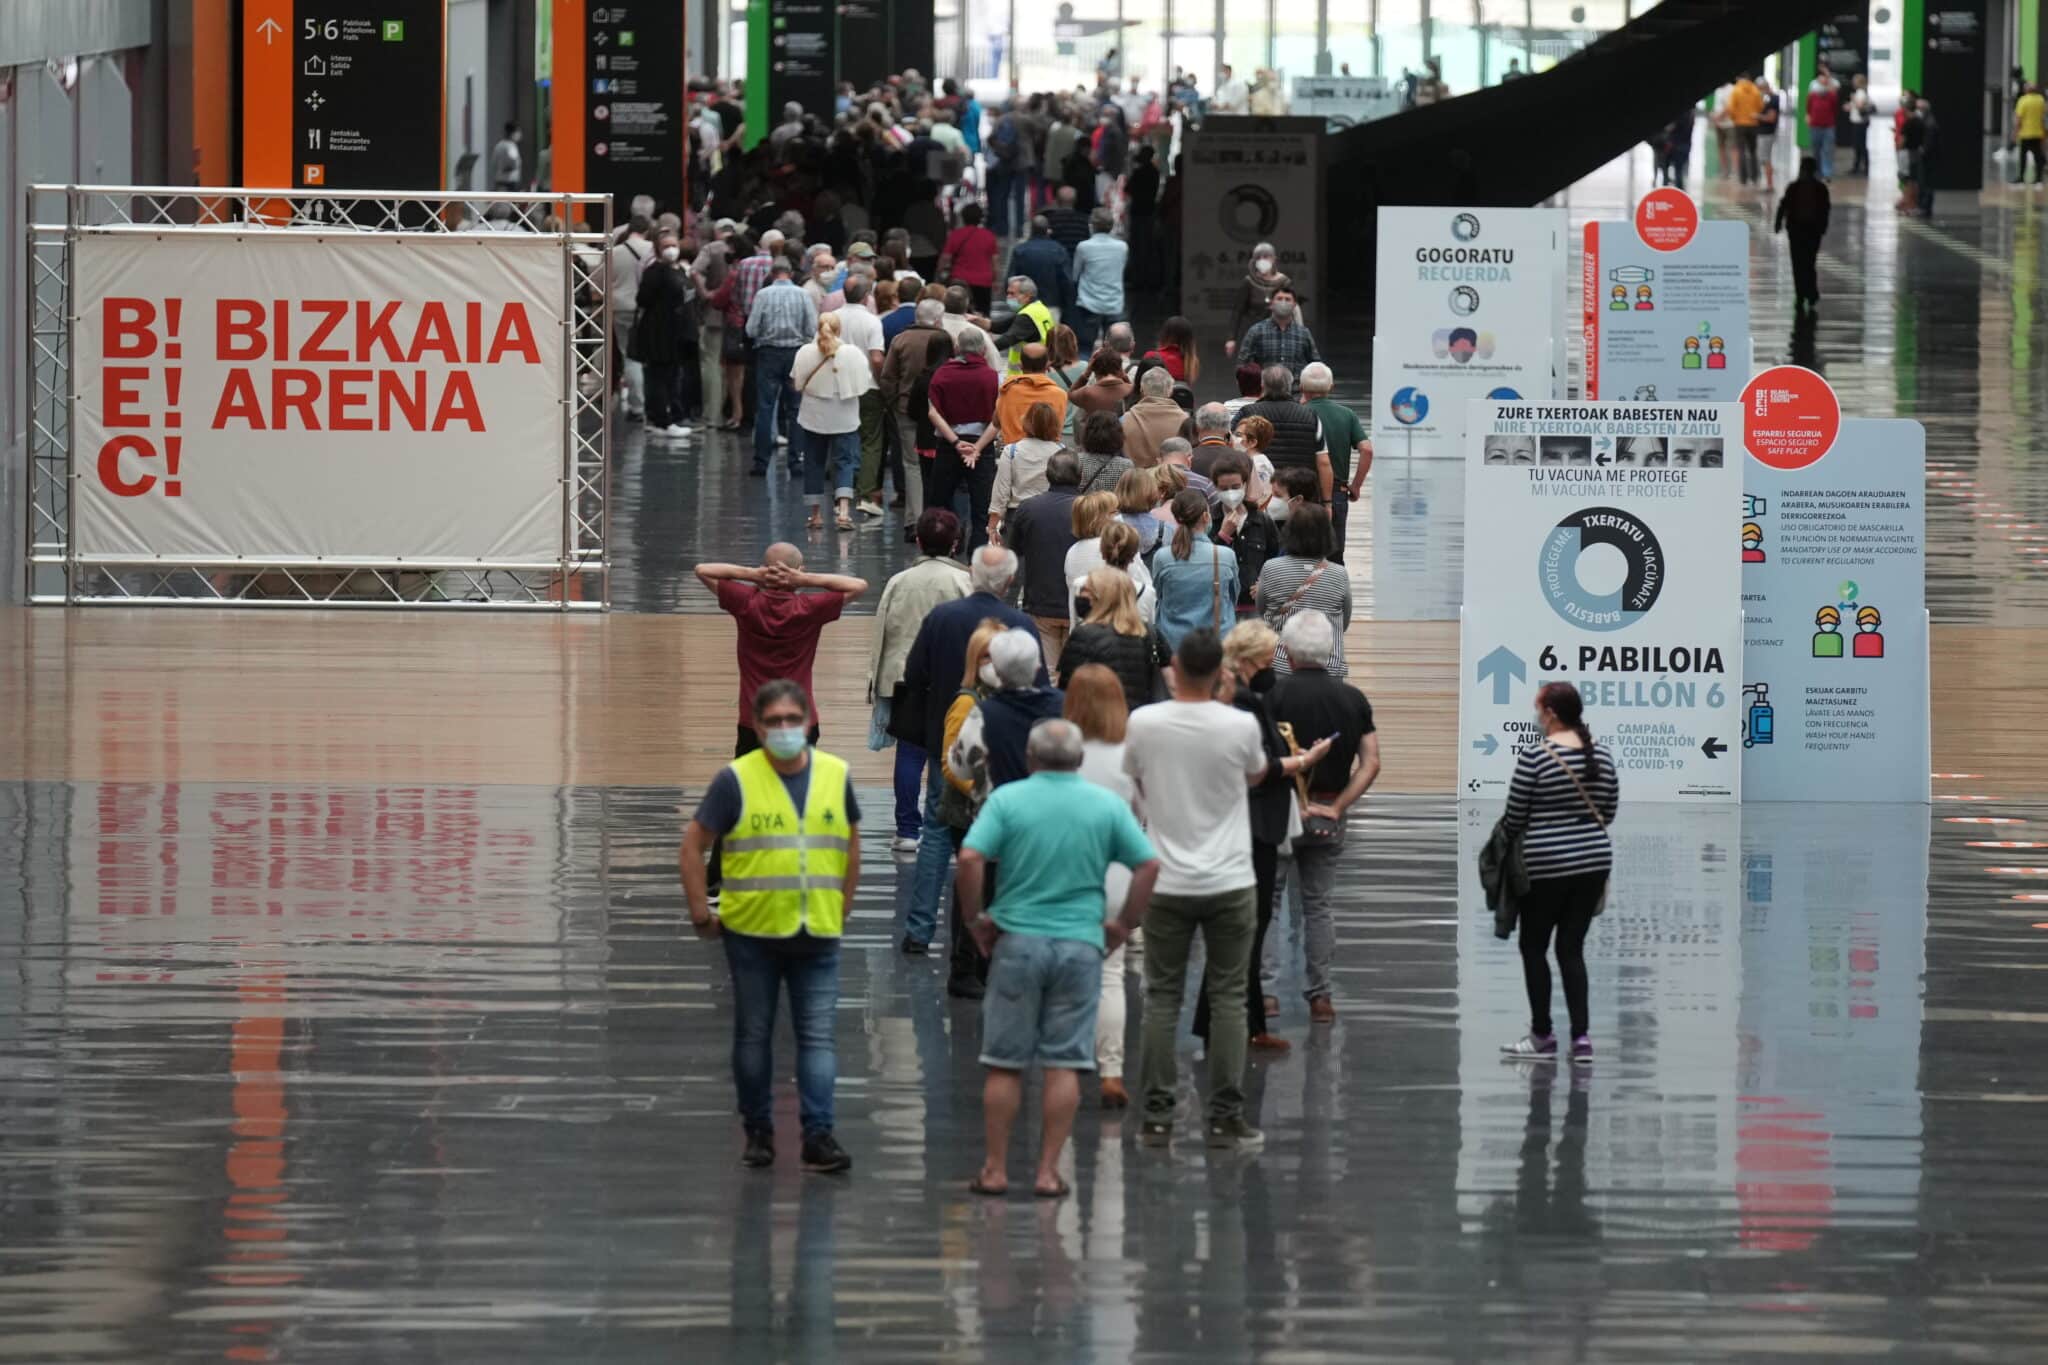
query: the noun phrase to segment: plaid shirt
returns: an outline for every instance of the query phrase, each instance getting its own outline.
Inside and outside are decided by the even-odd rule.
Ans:
[[[817,311],[809,295],[792,283],[785,281],[762,288],[755,296],[748,320],[747,333],[757,346],[799,348],[811,341],[817,332]]]
[[[772,258],[764,251],[743,259],[732,267],[734,282],[732,302],[737,315],[743,319],[749,316],[754,297],[770,281],[772,270]]]
[[[1250,327],[1241,341],[1235,358],[1239,365],[1254,364],[1261,368],[1274,364],[1284,365],[1298,380],[1301,371],[1306,365],[1321,359],[1312,332],[1297,321],[1283,330],[1270,319],[1262,319]]]

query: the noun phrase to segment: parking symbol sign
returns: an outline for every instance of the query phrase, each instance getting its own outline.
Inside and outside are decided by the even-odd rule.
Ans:
[[[403,42],[405,35],[405,22],[401,20],[384,20],[381,25],[382,39],[386,42]]]

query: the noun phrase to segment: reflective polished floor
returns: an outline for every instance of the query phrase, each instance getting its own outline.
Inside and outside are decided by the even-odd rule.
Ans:
[[[1759,230],[1752,263],[1761,360],[1809,353],[1859,410],[1928,423],[1937,782],[1932,807],[1623,808],[1611,905],[1588,943],[1598,1064],[1582,1073],[1501,1064],[1494,1049],[1527,1027],[1517,959],[1480,911],[1472,858],[1495,813],[1448,796],[1460,523],[1455,470],[1380,459],[1350,533],[1361,607],[1353,651],[1387,732],[1389,779],[1354,819],[1339,878],[1337,1024],[1311,1027],[1301,997],[1299,920],[1285,917],[1280,1028],[1295,1050],[1251,1067],[1259,1156],[1139,1148],[1133,1119],[1083,1109],[1060,1203],[969,1196],[980,1140],[977,1011],[946,998],[940,964],[892,951],[903,883],[888,855],[887,756],[864,751],[867,621],[832,627],[819,677],[826,733],[857,762],[868,844],[841,975],[839,1129],[857,1168],[831,1178],[737,1168],[724,963],[684,931],[674,863],[678,822],[731,742],[731,634],[688,572],[699,558],[751,559],[777,535],[878,584],[902,559],[891,529],[806,537],[789,483],[750,481],[728,437],[653,454],[624,441],[615,488],[617,613],[599,619],[88,611],[0,613],[0,620],[0,1361],[1075,1361],[2021,1361],[2048,1341],[2048,1239],[2040,1234],[2048,760],[2037,694],[2048,659],[2048,488],[2037,414],[2048,406],[2040,199],[2000,189],[1914,224],[1841,184],[1813,336],[1792,336],[1786,263]],[[1574,190],[1573,220],[1613,214],[1646,184],[1639,159]],[[1355,398],[1366,351],[1333,321],[1318,326]],[[1716,183],[1708,208],[1761,221],[1757,204]]]

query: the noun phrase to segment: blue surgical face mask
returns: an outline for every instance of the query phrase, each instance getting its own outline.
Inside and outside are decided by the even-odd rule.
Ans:
[[[802,725],[769,728],[763,735],[764,748],[775,758],[787,761],[799,755],[806,749],[808,741],[805,729]]]

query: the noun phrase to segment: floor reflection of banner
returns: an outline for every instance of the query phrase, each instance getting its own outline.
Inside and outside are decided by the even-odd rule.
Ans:
[[[401,941],[423,956],[407,965],[418,977],[434,974],[427,957],[442,949],[476,956],[538,948],[560,954],[561,898],[550,890],[563,843],[562,808],[552,789],[501,787],[266,787],[242,784],[103,784],[75,788],[70,845],[74,887],[98,887],[97,894],[72,896],[73,942],[98,947],[73,957],[72,984],[117,983],[208,985],[239,981],[250,947],[259,945],[272,973],[302,988],[387,962],[382,945]],[[147,992],[106,996],[137,1012],[155,1007]],[[485,1002],[436,1000],[421,994],[416,1003],[441,1008],[484,1008]],[[506,966],[508,988],[536,966],[524,956]],[[463,975],[472,984],[490,974],[472,958]]]
[[[1867,1227],[1875,1219],[1909,1221],[1915,1213],[1920,1185],[1921,1096],[1918,1084],[1929,862],[1929,808],[1921,804],[1862,805],[1791,803],[1745,822],[1741,843],[1743,930],[1738,1088],[1743,1100],[1736,1171],[1741,1242],[1752,1250],[1801,1250],[1844,1215]]]
[[[1556,1083],[1591,1085],[1585,1162],[1588,1202],[1610,1231],[1653,1220],[1661,1234],[1723,1226],[1738,1176],[1739,1016],[1744,989],[1738,857],[1743,828],[1740,806],[1625,805],[1614,828],[1615,868],[1606,906],[1587,940],[1591,1028],[1599,1059],[1588,1079]],[[1457,1184],[1460,1216],[1473,1231],[1498,1200],[1516,1189],[1530,1079],[1517,1064],[1502,1062],[1498,1049],[1529,1031],[1529,1011],[1516,942],[1496,940],[1476,873],[1476,859],[1501,809],[1497,802],[1464,802],[1459,807],[1458,1013],[1460,1028],[1461,1146]],[[1561,1032],[1565,1021],[1562,985],[1554,982],[1552,1009]]]
[[[1373,523],[1372,618],[1378,620],[1456,620],[1463,593],[1464,466],[1461,460],[1407,459],[1396,447],[1380,449],[1371,481]]]

